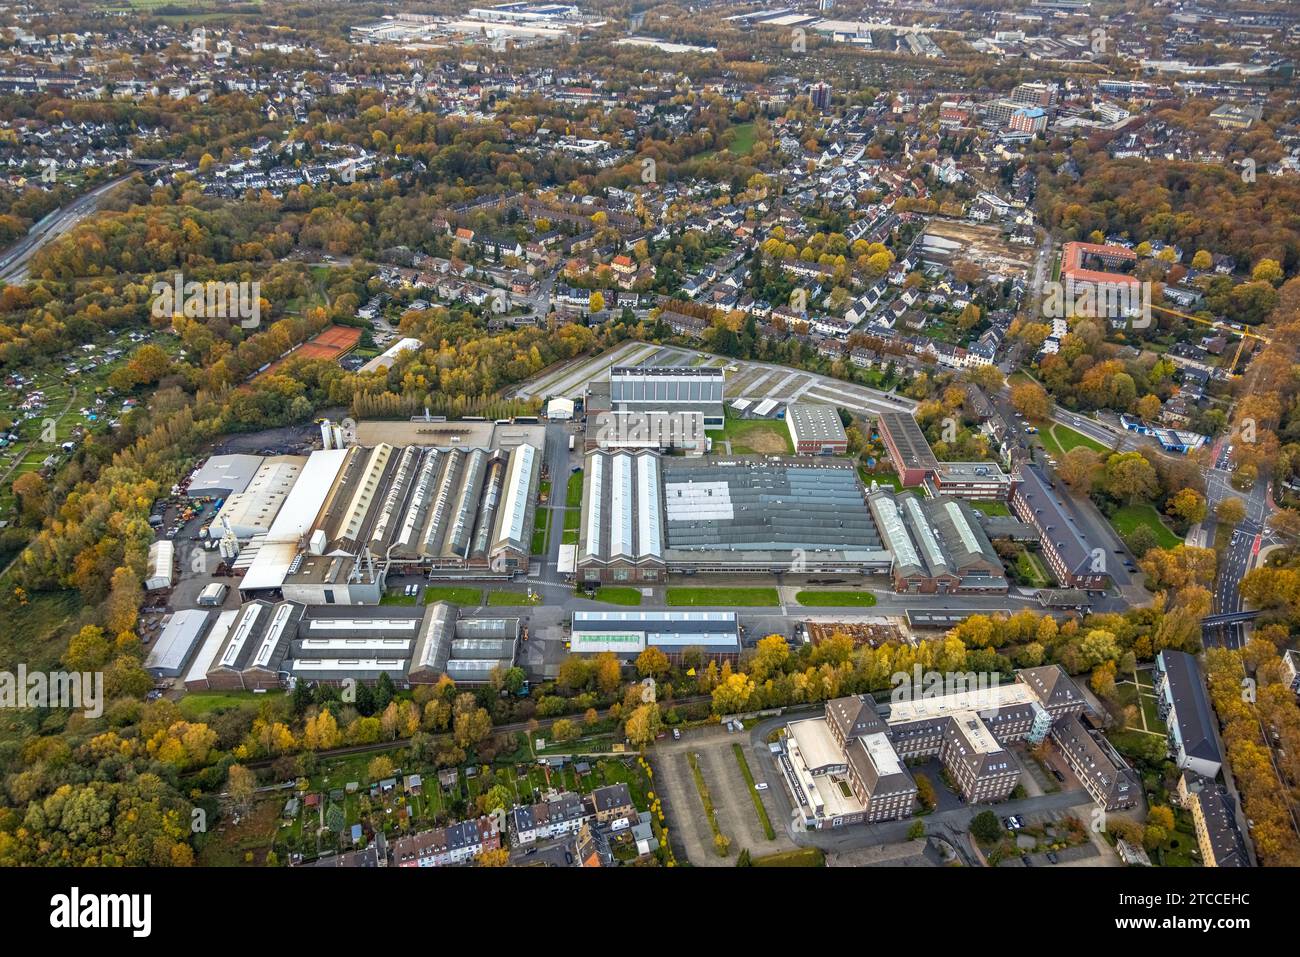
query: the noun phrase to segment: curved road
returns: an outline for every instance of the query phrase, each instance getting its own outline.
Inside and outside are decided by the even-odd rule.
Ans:
[[[25,237],[0,254],[0,281],[16,284],[25,280],[27,263],[36,252],[55,239],[65,234],[90,215],[97,211],[101,198],[136,174],[130,173],[104,184],[74,200],[66,206],[55,211],[33,227]]]

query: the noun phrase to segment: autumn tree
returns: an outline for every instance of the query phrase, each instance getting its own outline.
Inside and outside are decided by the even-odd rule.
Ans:
[[[229,768],[227,774],[227,792],[231,800],[241,812],[246,813],[251,808],[257,785],[256,776],[252,771],[238,764],[232,764]]]
[[[625,734],[629,741],[637,747],[644,748],[653,742],[661,731],[662,725],[659,707],[657,704],[647,703],[635,709],[628,717],[625,723]]]
[[[638,675],[642,677],[651,677],[657,680],[667,674],[670,669],[670,663],[665,653],[657,647],[647,647],[637,658],[635,664]]]
[[[1026,381],[1013,386],[1011,396],[1012,403],[1017,412],[1032,420],[1043,421],[1049,418],[1051,412],[1052,402],[1046,390],[1040,385],[1031,381]]]
[[[1221,500],[1215,508],[1215,514],[1216,520],[1230,527],[1234,527],[1246,518],[1246,507],[1244,501],[1237,497],[1230,496]]]

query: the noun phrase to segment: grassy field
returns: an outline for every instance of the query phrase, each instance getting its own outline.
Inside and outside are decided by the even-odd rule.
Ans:
[[[0,658],[12,662],[25,662],[29,671],[54,669],[66,649],[67,641],[78,628],[77,617],[82,605],[79,592],[68,590],[52,592],[38,592],[30,594],[25,605],[6,605],[10,610],[4,629],[0,634]],[[0,594],[11,595],[16,584],[8,576],[0,582]]]
[[[799,591],[795,596],[798,604],[806,606],[847,607],[869,607],[876,605],[876,597],[871,592],[838,591],[827,590]]]
[[[776,588],[754,587],[749,588],[671,587],[666,590],[666,604],[670,606],[753,607],[778,606],[780,602]]]
[[[642,597],[638,588],[618,586],[602,586],[596,590],[595,600],[613,604],[632,606],[640,605]]]
[[[987,516],[1009,516],[1011,513],[1007,504],[999,501],[971,501],[970,504],[975,510]]]
[[[1072,449],[1081,446],[1089,448],[1102,454],[1111,451],[1108,447],[1066,426],[1058,424],[1054,424],[1039,432],[1039,436],[1045,449],[1054,456],[1059,458]]]
[[[482,604],[483,591],[479,588],[459,586],[426,586],[424,598],[426,604],[441,601],[449,602],[456,605],[469,606],[476,606]]]
[[[224,711],[235,709],[255,712],[259,710],[263,700],[281,693],[269,692],[258,694],[251,691],[237,691],[217,692],[190,692],[180,699],[178,706],[183,716],[190,721],[202,721]]]
[[[727,416],[720,440],[731,441],[732,454],[793,454],[794,448],[784,421],[759,419],[748,420]],[[715,434],[715,443],[720,439]]]
[[[730,152],[739,156],[745,156],[752,152],[756,141],[756,126],[754,122],[735,125],[733,129],[735,136],[729,147]]]
[[[1124,540],[1139,526],[1147,526],[1156,534],[1158,546],[1168,549],[1183,543],[1183,539],[1165,525],[1156,509],[1148,503],[1124,506],[1116,511],[1110,519],[1111,524]]]
[[[864,468],[859,468],[859,477],[865,487],[870,488],[873,481],[881,488],[891,488],[896,492],[909,491],[923,497],[926,493],[923,486],[904,486],[897,475],[883,475],[871,473]]]
[[[579,471],[571,474],[567,482],[566,491],[566,507],[571,508],[579,508],[582,502],[583,482],[583,473]]]

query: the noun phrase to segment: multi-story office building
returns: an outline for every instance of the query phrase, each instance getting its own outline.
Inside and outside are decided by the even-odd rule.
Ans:
[[[932,496],[947,495],[970,500],[1007,502],[1012,492],[1012,479],[994,462],[940,462],[934,473],[925,483]]]
[[[1131,807],[1136,803],[1141,791],[1140,781],[1124,759],[1103,736],[1090,730],[1077,714],[1054,725],[1050,736],[1064,756],[1068,765],[1098,805],[1109,811]]]
[[[1012,509],[1020,519],[1035,529],[1039,536],[1043,555],[1060,584],[1066,587],[1086,589],[1103,589],[1111,579],[1107,571],[1108,551],[1090,540],[1082,528],[1074,505],[1054,487],[1036,465],[1024,464],[1017,475],[1017,484],[1011,498]]]
[[[939,464],[924,434],[911,413],[901,412],[880,413],[878,417],[879,434],[903,486],[919,486],[939,468]]]
[[[1019,740],[1042,741],[1056,722],[1072,720],[1085,707],[1081,692],[1057,665],[1020,671],[1014,683],[972,688],[976,675],[968,676],[967,689],[932,695],[920,693],[882,709],[869,693],[828,701],[823,717],[790,722],[778,759],[787,788],[807,827],[825,828],[911,816],[917,787],[906,767],[907,762],[937,756],[968,803],[989,803],[1007,798],[1019,780],[1020,765],[1005,745]]]
[[[1217,737],[1216,722],[1196,659],[1187,653],[1164,649],[1156,657],[1156,688],[1158,713],[1167,726],[1170,750],[1179,768],[1192,770],[1212,780],[1217,776],[1222,764],[1222,756]]]

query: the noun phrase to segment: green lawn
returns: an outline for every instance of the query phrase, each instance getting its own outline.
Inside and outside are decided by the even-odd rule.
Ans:
[[[1162,734],[1167,733],[1167,728],[1164,722],[1159,718],[1157,698],[1152,694],[1146,693],[1139,693],[1139,699],[1145,723],[1146,730]]]
[[[549,509],[545,507],[538,507],[536,511],[535,525],[530,547],[532,555],[544,555],[548,552],[549,522]]]
[[[428,586],[425,590],[425,604],[444,601],[457,605],[470,606],[477,606],[482,604],[482,589],[471,587],[443,586]]]
[[[798,592],[795,597],[799,604],[807,606],[855,607],[867,607],[876,605],[876,597],[871,592],[857,591],[811,590]]]
[[[971,501],[970,503],[973,508],[982,514],[988,516],[1009,516],[1011,513],[1007,504],[1000,501]]]
[[[1116,511],[1110,519],[1111,524],[1123,539],[1127,539],[1138,526],[1147,526],[1156,534],[1158,546],[1169,549],[1183,543],[1183,539],[1165,525],[1156,509],[1149,502],[1124,506]]]
[[[198,721],[208,718],[219,712],[234,709],[247,710],[256,713],[261,707],[261,702],[281,692],[269,692],[258,694],[251,691],[230,691],[228,692],[201,692],[189,693],[180,699],[178,706],[181,713],[187,720]]]
[[[752,152],[756,141],[756,125],[752,122],[735,125],[733,129],[735,136],[729,147],[729,151],[738,156],[745,156]]]
[[[1072,449],[1081,446],[1089,448],[1100,453],[1108,453],[1111,449],[1092,439],[1066,426],[1059,424],[1053,424],[1045,429],[1040,430],[1039,436],[1045,449],[1055,457],[1060,457]]]
[[[568,480],[566,488],[566,506],[570,508],[579,508],[582,502],[583,482],[583,473],[579,471],[571,474]]]
[[[564,516],[564,522],[563,526],[566,531],[575,531],[580,529],[581,521],[581,509],[566,509]]]
[[[1024,578],[1028,587],[1046,587],[1051,585],[1054,580],[1040,558],[1029,551],[1024,551],[1018,556],[1016,564],[1018,573]]]
[[[540,603],[541,599],[540,595],[535,592],[532,600],[530,601],[526,592],[505,590],[489,591],[487,603],[490,606],[520,606]]]
[[[923,486],[903,486],[897,475],[885,475],[870,473],[864,467],[859,469],[859,477],[865,487],[869,489],[873,481],[881,488],[891,488],[896,492],[910,491],[921,497],[925,497],[925,490]]]
[[[753,607],[766,606],[777,606],[781,603],[776,588],[753,587],[749,588],[673,587],[666,589],[666,604],[670,606],[716,606],[720,607],[735,606]]]
[[[602,586],[596,590],[595,600],[615,604],[631,606],[640,605],[642,597],[639,589],[633,587],[615,586]]]

